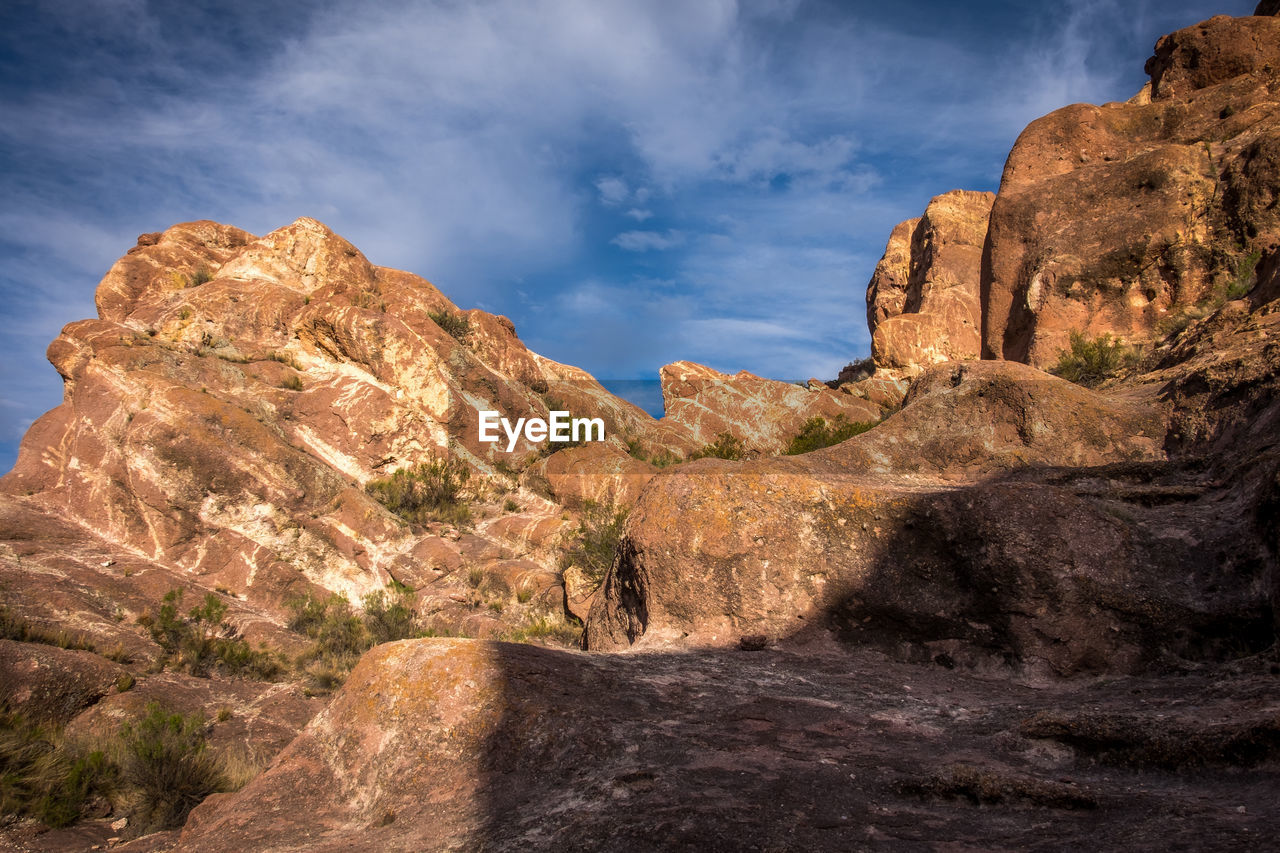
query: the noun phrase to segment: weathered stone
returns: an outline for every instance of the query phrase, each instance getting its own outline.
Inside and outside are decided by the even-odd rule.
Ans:
[[[714,443],[719,435],[726,433],[741,441],[745,449],[754,453],[775,454],[782,452],[808,419],[819,416],[830,422],[841,416],[854,423],[879,420],[881,409],[865,400],[824,387],[817,389],[759,377],[744,371],[731,376],[691,362],[676,362],[663,367],[661,372],[665,414],[664,421],[676,424],[693,436],[698,446]]]
[[[1068,106],[1032,123],[1020,136],[1007,161],[990,222],[982,266],[983,357],[1002,357],[1044,367],[1055,363],[1073,330],[1092,336],[1108,332],[1132,343],[1160,342],[1168,319],[1208,303],[1238,286],[1251,253],[1280,246],[1280,218],[1274,204],[1276,180],[1280,175],[1280,104],[1274,94],[1280,68],[1280,18],[1215,18],[1163,38],[1148,66],[1153,79],[1151,101]]]
[[[32,720],[65,723],[108,693],[126,670],[120,665],[87,651],[63,649],[53,646],[0,639],[0,707],[22,713]]]
[[[906,221],[894,228],[885,252],[866,290],[868,325],[872,332],[872,356],[877,367],[896,376],[914,376],[927,365],[952,360],[978,359],[980,352],[981,298],[979,288],[982,249],[994,194],[956,190],[934,198],[921,218]]]

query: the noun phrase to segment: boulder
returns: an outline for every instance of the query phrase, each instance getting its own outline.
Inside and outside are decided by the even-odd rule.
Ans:
[[[922,217],[896,225],[868,286],[866,293],[868,325],[872,333],[872,357],[877,367],[897,376],[914,376],[927,366],[941,361],[975,359],[980,355],[981,299],[979,288],[982,249],[994,194],[956,190],[933,198]]]
[[[54,646],[0,639],[0,707],[19,712],[36,721],[64,724],[113,690],[117,679],[126,674],[125,668],[89,651],[65,649]]]

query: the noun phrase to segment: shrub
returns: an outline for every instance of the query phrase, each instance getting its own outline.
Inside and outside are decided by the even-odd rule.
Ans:
[[[393,588],[389,593],[379,590],[365,596],[362,600],[365,627],[373,645],[414,637],[418,634],[417,615],[412,608],[412,595],[406,588]]]
[[[576,565],[595,586],[600,586],[610,568],[623,531],[628,513],[627,508],[619,508],[612,502],[602,502],[586,501],[582,518],[573,540],[561,558],[561,569]]]
[[[429,311],[428,316],[439,328],[457,340],[464,341],[469,335],[471,331],[471,325],[468,318],[460,314],[445,310]]]
[[[394,471],[389,477],[369,480],[365,490],[389,510],[408,522],[420,524],[435,519],[461,526],[470,520],[471,511],[460,495],[471,474],[464,464],[456,460],[433,457],[428,461]]]
[[[1074,330],[1070,334],[1070,349],[1060,351],[1057,365],[1048,371],[1071,382],[1087,387],[1094,387],[1123,367],[1133,364],[1137,357],[1133,350],[1106,332],[1092,339]]]
[[[725,432],[719,434],[714,442],[706,445],[700,450],[686,457],[690,460],[711,457],[729,460],[742,460],[746,454],[746,450],[741,439]]]
[[[85,749],[63,741],[59,732],[34,724],[20,713],[0,711],[0,814],[35,818],[54,828],[71,824],[79,818],[86,804],[94,797],[108,796],[114,791],[117,770],[102,751]]]
[[[138,618],[137,622],[147,628],[153,639],[165,653],[165,661],[192,675],[206,677],[216,668],[228,674],[249,677],[261,680],[273,680],[280,675],[283,669],[271,652],[265,649],[253,650],[225,619],[228,606],[212,593],[206,594],[203,604],[190,610],[185,616],[180,612],[183,589],[172,589],[165,597],[155,616],[147,612]]]
[[[311,638],[314,642],[298,659],[298,665],[309,676],[312,690],[326,693],[340,686],[363,653],[374,645],[422,635],[416,613],[412,608],[412,591],[402,585],[392,583],[388,591],[378,590],[362,598],[363,616],[354,610],[345,596],[336,594],[323,599],[308,595],[293,600],[287,604],[291,612],[288,627]]]
[[[784,451],[785,455],[798,455],[834,445],[867,431],[876,426],[876,422],[850,422],[844,414],[838,414],[829,425],[820,415],[807,420],[797,435],[792,438]]]
[[[135,722],[126,723],[121,731],[124,750],[122,773],[124,781],[137,791],[131,821],[140,833],[176,828],[182,825],[190,811],[209,794],[230,789],[216,756],[207,750],[203,717],[171,712],[153,701],[147,705],[145,717]]]
[[[298,371],[301,371],[301,366],[294,356],[276,351],[269,351],[265,357],[266,359],[287,365]]]
[[[201,264],[193,273],[187,281],[187,287],[197,287],[213,280],[214,276],[213,272],[206,266]]]
[[[511,642],[524,643],[532,640],[549,639],[568,646],[580,646],[582,635],[582,626],[566,621],[562,616],[552,616],[542,615],[530,620],[523,626],[507,632],[501,639]]]
[[[293,391],[302,391],[304,387],[303,383],[300,377],[296,375],[291,375],[282,380],[279,386],[280,388]]]
[[[386,303],[379,292],[375,290],[362,290],[352,298],[352,303],[357,307],[364,309],[378,311],[385,314],[386,308]]]

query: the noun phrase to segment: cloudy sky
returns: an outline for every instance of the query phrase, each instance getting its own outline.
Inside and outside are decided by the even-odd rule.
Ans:
[[[318,218],[355,243],[373,262],[419,272],[459,304],[508,315],[531,348],[609,379],[653,378],[661,365],[680,358],[780,378],[827,377],[870,350],[863,305],[864,288],[893,223],[919,213],[932,195],[954,188],[995,190],[1007,151],[1025,123],[1068,102],[1125,100],[1146,81],[1141,69],[1158,35],[1217,14],[1249,14],[1255,0],[1096,0],[891,3],[823,0],[466,0],[171,3],[141,0],[6,0],[0,13],[0,354],[0,471],[8,468],[29,422],[60,401],[60,381],[42,353],[64,323],[93,315],[93,287],[138,234],[205,217],[263,234],[304,215]]]

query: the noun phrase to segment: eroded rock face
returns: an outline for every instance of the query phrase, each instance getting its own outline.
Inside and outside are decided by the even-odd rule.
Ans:
[[[579,507],[588,502],[629,507],[635,501],[643,487],[658,469],[647,462],[632,457],[611,443],[593,443],[559,451],[531,466],[527,477],[544,479],[554,495],[561,504]]]
[[[982,269],[984,357],[1016,360],[1039,366],[1053,365],[1073,330],[1092,335],[1108,332],[1134,343],[1161,340],[1164,320],[1247,283],[1250,254],[1280,245],[1280,219],[1273,200],[1280,177],[1280,105],[1275,94],[1280,66],[1280,18],[1216,18],[1162,38],[1147,68],[1152,76],[1151,96],[1124,104],[1072,105],[1033,122],[1019,138],[1008,159],[991,216]]]
[[[585,372],[544,359],[522,346],[509,320],[479,311],[461,312],[421,277],[372,265],[355,247],[314,220],[302,219],[261,238],[211,222],[186,223],[143,238],[112,267],[97,291],[101,319],[71,323],[49,347],[49,358],[65,379],[65,403],[40,419],[24,440],[17,465],[3,481],[3,492],[70,519],[103,539],[212,586],[234,589],[260,604],[276,608],[286,596],[317,587],[357,598],[389,581],[420,538],[362,490],[368,480],[437,454],[458,457],[476,473],[477,489],[501,461],[520,467],[534,447],[522,439],[514,451],[477,441],[478,409],[497,409],[509,418],[544,417],[551,406],[606,419],[608,433],[630,436],[642,447],[691,447],[692,441],[608,393]],[[457,340],[432,320],[432,311],[465,318],[470,329]],[[531,498],[523,503],[550,517],[556,510]]]
[[[731,376],[691,362],[677,362],[662,367],[661,374],[665,414],[663,422],[677,425],[693,437],[697,447],[715,442],[719,434],[726,433],[742,441],[745,448],[756,453],[771,455],[782,452],[808,419],[819,416],[830,422],[841,416],[854,423],[879,420],[881,408],[867,400],[832,390],[817,382],[804,386],[758,377],[743,370]]]
[[[926,662],[936,657],[980,667],[1012,662],[1026,670],[1058,674],[1139,670],[1164,655],[1207,656],[1230,653],[1219,639],[1230,634],[1253,649],[1265,647],[1274,635],[1266,537],[1251,521],[1259,492],[1254,486],[1224,486],[1210,474],[1164,460],[1165,418],[1156,404],[1154,383],[1110,399],[1014,363],[941,364],[918,379],[904,409],[873,430],[837,446],[800,457],[737,464],[708,460],[657,475],[634,508],[618,557],[587,623],[588,646],[595,649],[728,646],[753,633],[779,638],[821,629]]]
[[[979,288],[982,249],[994,194],[956,190],[934,198],[921,218],[909,220],[895,227],[866,292],[868,324],[872,334],[872,356],[877,367],[898,376],[914,376],[930,364],[953,360],[977,359],[980,353],[981,299]]]
[[[10,711],[19,712],[34,720],[63,724],[100,699],[113,688],[117,678],[126,672],[124,668],[88,651],[69,650],[51,646],[0,639],[0,705]]]
[[[176,845],[184,851],[523,850],[548,848],[654,850],[847,850],[873,846],[925,848],[944,842],[995,851],[1054,845],[1155,849],[1173,835],[1198,848],[1276,834],[1277,822],[1267,770],[1244,768],[1273,754],[1274,708],[1260,697],[1258,680],[1189,675],[1170,683],[1132,678],[1095,686],[1085,704],[1071,694],[899,663],[877,654],[811,647],[800,650],[689,652],[677,655],[593,655],[464,640],[421,640],[380,647],[366,656],[335,700],[264,773],[237,794],[213,796],[194,812]],[[1160,770],[1145,765],[1139,793],[1130,774],[1095,759],[1131,753],[1134,765],[1157,756]],[[1221,749],[1238,732],[1257,732],[1257,751]],[[1176,768],[1206,762],[1208,771]]]

